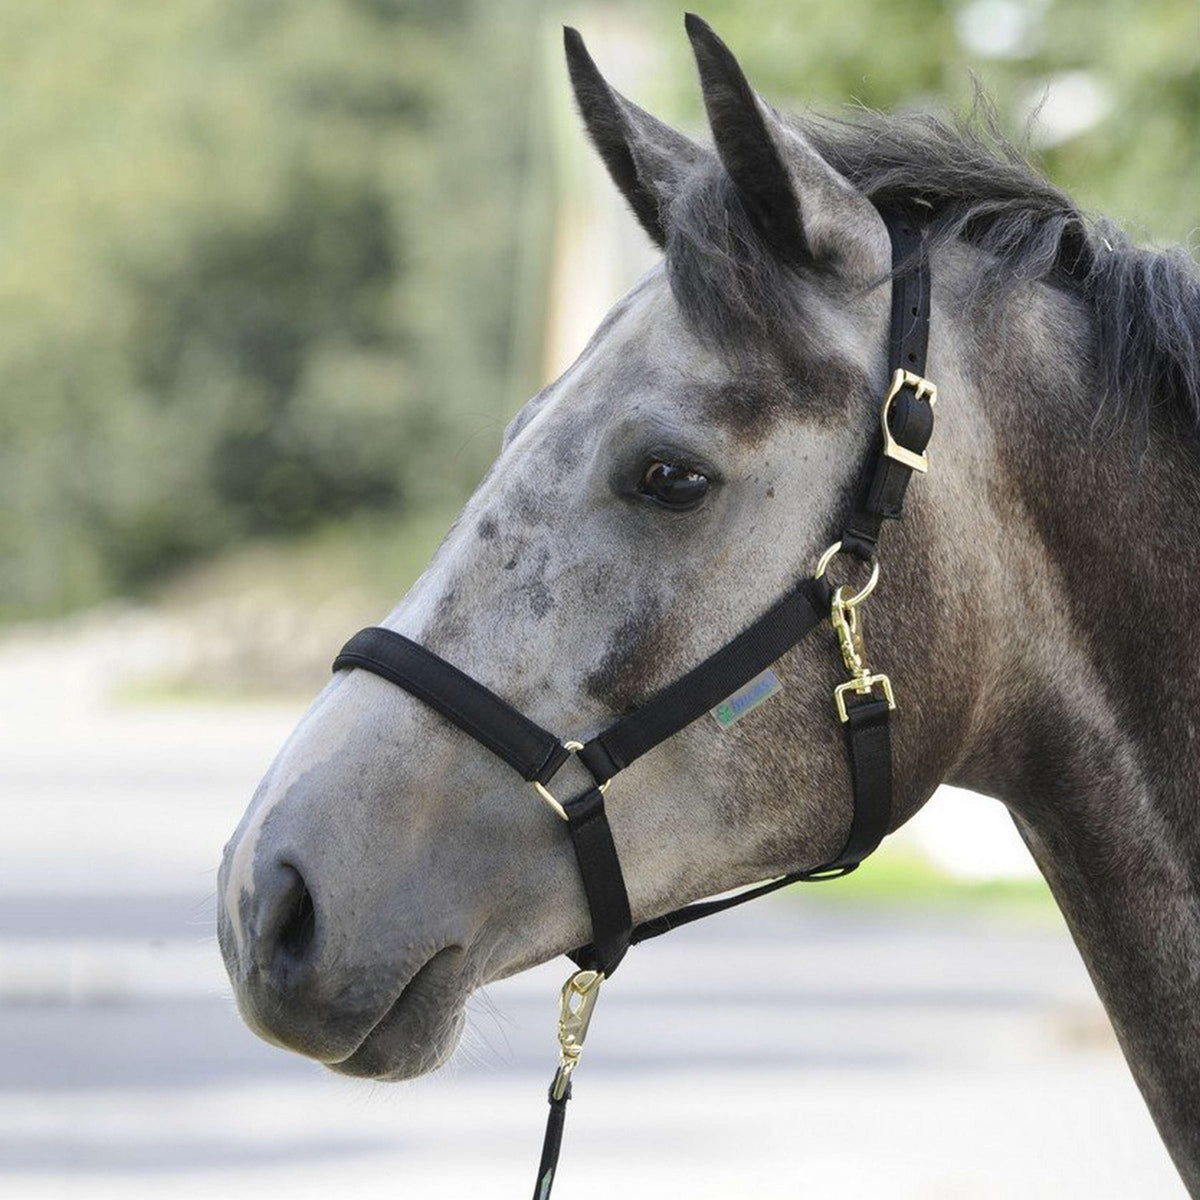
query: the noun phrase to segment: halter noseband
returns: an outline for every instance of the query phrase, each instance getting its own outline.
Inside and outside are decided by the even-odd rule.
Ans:
[[[559,1035],[563,1058],[550,1092],[551,1108],[534,1200],[547,1200],[553,1180],[571,1081],[600,982],[613,973],[630,946],[793,883],[838,878],[856,869],[889,831],[892,814],[892,762],[889,717],[895,705],[889,677],[871,673],[863,647],[858,610],[879,577],[876,549],[884,520],[900,518],[910,475],[927,471],[925,450],[932,434],[936,387],[924,377],[930,314],[930,279],[923,229],[910,212],[885,212],[893,263],[889,359],[890,388],[881,407],[879,435],[869,461],[863,499],[846,522],[841,537],[822,556],[813,577],[803,579],[745,630],[646,702],[586,742],[561,741],[490,690],[426,648],[393,631],[375,626],[356,633],[340,651],[332,669],[362,668],[384,678],[415,696],[510,765],[566,824],[580,873],[591,918],[592,942],[569,955],[580,968],[563,988]],[[835,627],[849,679],[834,689],[835,710],[845,729],[854,804],[850,830],[839,854],[819,867],[793,872],[728,897],[692,904],[635,925],[605,809],[605,794],[612,779],[628,765],[754,681],[826,618]],[[869,583],[855,595],[827,582],[825,567],[839,551],[873,564]],[[575,798],[559,800],[548,786],[573,753],[593,776],[594,784]]]

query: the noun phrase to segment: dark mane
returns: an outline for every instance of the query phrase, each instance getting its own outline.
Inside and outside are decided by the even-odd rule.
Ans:
[[[1182,246],[1157,251],[1136,246],[1113,222],[1087,217],[1065,193],[1048,182],[1001,132],[990,108],[981,101],[970,118],[953,123],[925,114],[895,116],[865,111],[843,118],[807,117],[795,123],[826,160],[873,201],[922,205],[934,243],[961,238],[995,259],[983,282],[996,300],[1021,283],[1042,281],[1080,298],[1095,316],[1097,370],[1106,410],[1146,432],[1155,403],[1171,405],[1167,415],[1194,435],[1200,431],[1200,271]],[[788,285],[788,271],[759,239],[736,194],[715,163],[697,173],[670,205],[666,262],[674,292],[691,320],[723,343],[778,328],[794,316],[795,288]]]

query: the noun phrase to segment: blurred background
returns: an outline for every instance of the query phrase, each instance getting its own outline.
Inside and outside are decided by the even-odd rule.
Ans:
[[[677,4],[528,0],[85,0],[0,0],[0,924],[0,1195],[34,1197],[331,1195],[361,1188],[423,1196],[520,1195],[536,1163],[561,963],[498,986],[475,1003],[467,1046],[446,1072],[406,1088],[351,1084],[255,1041],[233,1013],[215,945],[213,888],[220,847],[347,633],[383,615],[416,577],[522,401],[569,363],[605,310],[654,258],[585,143],[568,94],[559,26],[577,24],[612,82],[659,116],[700,133],[700,102]],[[562,1196],[781,1196],[802,1181],[850,1197],[1182,1197],[1064,928],[999,805],[949,788],[854,879],[742,910],[633,957],[601,1009],[580,1079],[561,1183]],[[754,0],[708,0],[701,11],[734,48],[758,89],[779,106],[966,109],[975,74],[995,100],[1001,122],[1084,207],[1116,217],[1149,242],[1194,239],[1200,190],[1200,11],[1193,0]]]

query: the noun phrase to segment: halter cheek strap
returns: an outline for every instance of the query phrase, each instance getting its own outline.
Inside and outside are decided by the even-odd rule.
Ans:
[[[883,213],[891,241],[893,268],[889,341],[889,389],[880,412],[880,429],[860,503],[847,520],[841,540],[843,550],[867,561],[875,555],[884,519],[901,519],[906,488],[914,472],[923,474],[928,470],[927,447],[933,432],[937,388],[925,376],[931,307],[930,278],[923,229],[914,214],[902,210]]]
[[[876,548],[884,520],[900,518],[910,476],[928,470],[925,450],[932,434],[936,387],[924,377],[930,310],[930,281],[923,231],[911,213],[883,213],[892,241],[893,265],[889,360],[890,386],[881,408],[879,431],[859,504],[850,515],[840,540],[826,551],[813,578],[804,579],[737,636],[647,701],[586,742],[565,742],[536,724],[486,687],[421,645],[391,630],[375,627],[357,632],[338,654],[333,670],[363,668],[408,691],[511,766],[564,821],[573,848],[591,918],[592,942],[570,954],[580,969],[564,987],[560,1020],[561,1065],[550,1092],[550,1114],[534,1200],[547,1200],[554,1177],[570,1084],[600,982],[614,971],[632,945],[796,882],[837,878],[854,870],[888,833],[892,818],[892,761],[889,716],[895,705],[888,676],[870,673],[862,640],[859,609],[877,580]],[[827,618],[835,628],[849,679],[834,690],[836,710],[845,730],[854,811],[845,843],[834,858],[819,867],[796,871],[728,897],[692,904],[635,925],[605,806],[608,784],[619,772],[751,682]],[[839,550],[873,562],[872,580],[856,596],[832,587],[824,576],[825,565]],[[548,788],[558,771],[574,752],[596,781],[580,795],[560,802]]]

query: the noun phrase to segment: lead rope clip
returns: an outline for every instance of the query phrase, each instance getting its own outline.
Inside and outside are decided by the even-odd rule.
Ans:
[[[863,696],[873,696],[875,687],[880,688],[890,710],[897,708],[889,676],[883,673],[871,673],[863,640],[859,607],[862,597],[847,599],[846,588],[840,585],[833,593],[830,621],[837,635],[845,667],[850,676],[849,680],[835,687],[833,697],[839,720],[844,724],[850,719],[847,705],[847,693]]]
[[[559,1157],[567,1104],[571,1095],[571,1078],[581,1054],[604,974],[594,970],[579,970],[569,977],[561,991],[558,1036],[560,1048],[560,1061],[549,1091],[549,1111],[542,1153],[532,1200],[549,1200]]]

